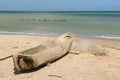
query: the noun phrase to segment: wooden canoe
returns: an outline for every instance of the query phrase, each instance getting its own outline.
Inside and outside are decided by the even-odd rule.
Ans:
[[[36,47],[23,51],[13,55],[13,59],[15,70],[19,71],[24,70],[28,70],[34,68],[35,68],[44,64],[47,64],[55,60],[60,58],[69,52],[69,51],[71,47],[74,35],[73,34],[68,32],[69,33],[66,33],[60,36],[56,39],[50,42],[53,44],[49,45],[49,47],[45,48],[45,44],[44,46],[42,45],[40,45]]]

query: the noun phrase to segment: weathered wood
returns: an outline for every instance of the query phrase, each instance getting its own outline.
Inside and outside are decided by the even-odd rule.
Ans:
[[[24,70],[26,70],[38,67],[39,66],[45,64],[47,64],[57,59],[58,59],[68,53],[71,47],[74,35],[71,33],[66,33],[62,35],[53,41],[52,40],[52,44],[50,45],[46,45],[50,47],[47,47],[47,48],[43,46],[40,46],[40,45],[34,48],[23,51],[19,53],[13,55],[13,59],[15,68],[17,71]]]

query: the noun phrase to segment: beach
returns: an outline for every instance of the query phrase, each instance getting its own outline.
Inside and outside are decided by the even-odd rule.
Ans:
[[[120,75],[119,77],[120,71],[120,41],[118,40],[101,39],[95,38],[78,38],[78,37],[74,39],[77,40],[84,40],[96,42],[98,44],[102,45],[108,51],[106,56],[96,56],[88,52],[89,53],[80,53],[79,55],[73,54],[68,54],[60,59],[54,62],[49,65],[39,68],[38,69],[31,72],[26,72],[18,74],[16,74],[14,70],[14,66],[12,58],[9,58],[0,62],[0,80],[120,80]],[[28,35],[17,35],[1,34],[0,37],[0,58],[2,58],[19,52],[36,46],[41,42],[39,41],[48,39],[53,40],[57,37],[46,36]]]

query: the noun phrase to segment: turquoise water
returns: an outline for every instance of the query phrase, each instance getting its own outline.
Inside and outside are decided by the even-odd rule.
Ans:
[[[3,34],[23,34],[40,35],[54,36],[67,32],[72,32],[78,36],[83,37],[90,37],[101,38],[112,39],[116,39],[120,40],[120,12],[118,11],[81,11],[62,11],[40,12],[36,12],[28,11],[30,12],[24,11],[0,11],[0,33]]]

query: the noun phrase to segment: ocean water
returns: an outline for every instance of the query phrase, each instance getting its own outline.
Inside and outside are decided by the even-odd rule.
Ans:
[[[76,36],[81,37],[91,37],[96,38],[113,39],[120,40],[120,12],[118,11],[58,11],[44,12],[20,11],[0,11],[0,34],[24,34],[35,35],[39,35],[56,36],[66,32],[71,32],[75,34]]]

